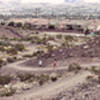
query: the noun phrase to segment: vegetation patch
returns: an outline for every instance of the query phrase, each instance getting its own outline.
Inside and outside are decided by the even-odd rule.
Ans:
[[[12,80],[13,78],[9,76],[0,76],[0,85],[2,85],[9,84]]]
[[[77,71],[81,70],[81,66],[79,64],[75,63],[71,64],[70,64],[68,68],[68,71]]]

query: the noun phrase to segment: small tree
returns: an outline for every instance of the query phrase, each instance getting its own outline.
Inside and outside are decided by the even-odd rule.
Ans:
[[[8,25],[9,26],[10,26],[14,27],[15,25],[16,24],[12,21],[13,22],[9,22]]]
[[[48,24],[48,29],[55,29],[55,25],[50,24],[49,26]]]
[[[1,25],[5,25],[6,23],[2,21],[1,24]]]
[[[16,27],[22,27],[24,25],[20,22],[18,22],[17,24],[16,22]]]

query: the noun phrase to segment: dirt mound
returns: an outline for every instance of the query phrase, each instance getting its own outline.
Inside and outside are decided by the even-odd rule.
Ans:
[[[84,58],[89,58],[100,57],[100,37],[97,37],[92,40],[88,41],[88,43],[86,44],[84,44],[80,46],[76,46],[73,48],[65,48],[56,50],[48,53],[42,56],[37,58],[37,59],[34,60],[32,59],[24,63],[24,65],[29,66],[37,66],[39,59],[41,59],[43,61],[44,65],[42,66],[48,66],[46,65],[52,64],[55,58],[58,60],[56,61],[67,60],[69,58],[81,58],[79,59]]]
[[[23,37],[18,31],[17,29],[12,27],[0,26],[0,37],[15,38],[17,38],[15,37],[19,38]]]

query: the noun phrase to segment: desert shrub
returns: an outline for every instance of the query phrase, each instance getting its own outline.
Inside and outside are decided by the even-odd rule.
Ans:
[[[20,22],[18,22],[17,24],[16,22],[16,27],[22,27],[24,25]]]
[[[33,43],[38,43],[36,42],[41,41],[40,37],[32,35],[31,35],[27,37],[27,40],[32,42]]]
[[[53,81],[53,82],[57,81],[58,78],[56,73],[52,73],[50,76],[51,81]]]
[[[85,78],[88,80],[90,80],[94,78],[94,76],[92,75],[90,75]]]
[[[23,55],[23,57],[30,58],[34,56],[36,54],[27,54]]]
[[[9,83],[11,82],[12,78],[13,77],[7,76],[0,76],[0,85],[10,84]]]
[[[44,81],[48,81],[49,79],[49,77],[50,76],[46,75],[43,74],[39,76],[39,79]]]
[[[35,52],[34,51],[33,56],[40,56],[44,54],[44,51],[43,50],[39,50]]]
[[[52,36],[48,36],[47,40],[49,41],[50,40],[54,40],[56,39]]]
[[[21,51],[23,51],[25,48],[26,47],[22,44],[16,44],[15,46],[16,50]]]
[[[88,84],[87,83],[83,83],[81,86],[81,89],[87,89],[88,88]]]
[[[34,36],[29,36],[27,39],[27,40],[33,42],[31,43],[42,44],[46,44],[46,43],[48,39],[49,38],[44,37]]]
[[[39,84],[41,87],[44,83],[43,80],[39,80]]]
[[[42,85],[49,80],[49,76],[47,75],[43,75],[43,74],[39,76],[39,85],[41,86]]]
[[[15,94],[16,90],[12,88],[4,88],[0,91],[0,95],[1,97],[6,96],[13,96],[11,95]]]
[[[72,43],[71,45],[70,42],[66,40],[62,45],[62,47],[67,47],[68,48],[72,47]]]
[[[0,46],[0,51],[4,52],[5,50],[4,46]]]
[[[48,29],[55,29],[55,25],[50,24],[49,26],[48,24]]]
[[[0,67],[2,67],[2,65],[6,65],[7,63],[7,61],[1,58],[0,59]]]
[[[31,29],[32,25],[31,23],[24,23],[23,28],[24,29]]]
[[[53,77],[50,79],[54,82],[57,81],[57,77]]]
[[[68,71],[76,71],[81,70],[81,68],[79,64],[73,63],[74,64],[70,64],[68,68]]]
[[[65,36],[65,40],[70,41],[76,40],[73,38],[75,37],[68,35],[70,36]]]
[[[46,47],[49,52],[53,50],[53,45],[49,45],[49,43]]]
[[[34,36],[33,40],[32,38],[32,43],[41,44],[46,44],[46,43],[48,39],[49,38],[44,37],[40,37]]]
[[[26,74],[22,73],[17,75],[18,77],[18,79],[19,77],[22,82],[30,80],[30,79],[35,77],[35,76],[31,74]]]
[[[56,35],[57,40],[58,39],[62,39],[62,35],[60,34],[61,35]]]
[[[7,49],[6,52],[9,54],[15,55],[18,54],[18,53],[16,49],[12,47],[12,48]]]
[[[41,39],[41,44],[46,44],[47,40],[47,39],[48,38],[44,37],[42,38]]]
[[[3,46],[8,46],[12,44],[7,41],[0,41],[0,45]],[[3,37],[3,39],[4,39],[4,38]]]
[[[1,23],[1,25],[5,25],[6,24],[3,20]]]
[[[9,26],[15,27],[13,26],[15,26],[15,22],[11,21],[13,22],[9,22],[8,25]]]
[[[73,30],[73,26],[71,25],[66,25],[66,29],[69,30]]]
[[[92,66],[91,69],[91,71],[95,72],[96,70],[96,66]]]
[[[16,61],[16,58],[14,57],[8,57],[7,60],[8,63],[12,63]]]
[[[34,42],[37,44],[45,44],[46,43],[46,39],[44,38],[42,39],[38,39]]]
[[[100,68],[99,70],[96,66],[92,66],[91,71],[97,75],[100,76]]]

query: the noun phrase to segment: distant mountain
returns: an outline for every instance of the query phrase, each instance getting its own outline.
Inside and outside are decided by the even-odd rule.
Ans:
[[[75,3],[78,2],[83,2],[85,0],[65,0],[65,2]]]

